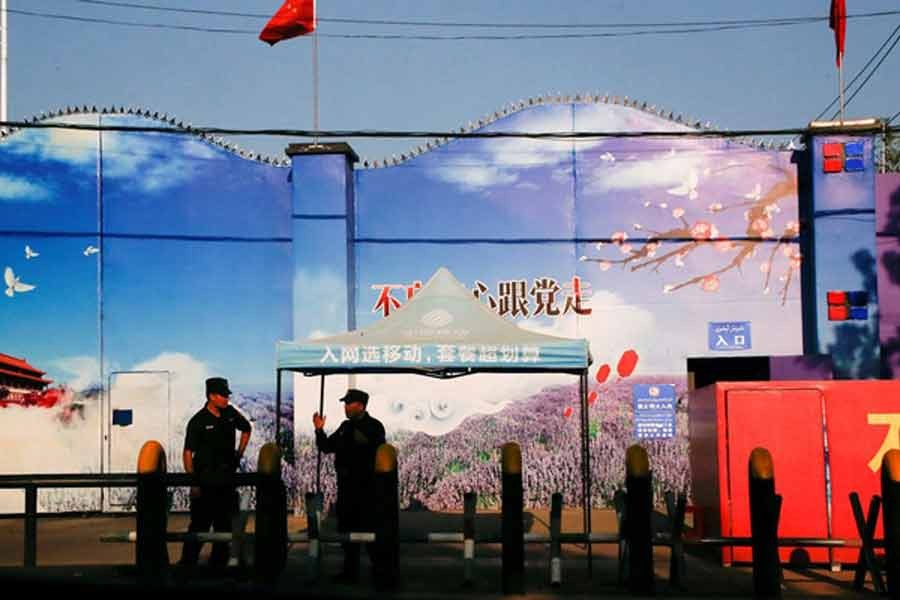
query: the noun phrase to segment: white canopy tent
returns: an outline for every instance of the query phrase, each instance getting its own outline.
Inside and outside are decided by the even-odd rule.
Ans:
[[[365,328],[325,338],[277,342],[276,439],[280,439],[280,419],[282,375],[285,371],[322,377],[319,412],[324,413],[324,376],[330,374],[373,373],[410,373],[439,378],[452,378],[479,372],[508,373],[567,373],[579,376],[581,425],[582,469],[585,532],[590,532],[590,465],[587,394],[587,372],[591,362],[588,343],[585,339],[569,339],[524,330],[487,308],[445,268],[441,267],[412,299],[391,315]]]

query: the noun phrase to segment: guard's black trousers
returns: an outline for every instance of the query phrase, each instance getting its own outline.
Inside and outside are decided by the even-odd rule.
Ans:
[[[192,533],[207,533],[212,525],[214,532],[232,532],[232,520],[239,508],[239,499],[236,490],[230,487],[203,487],[199,497],[191,498],[190,507],[190,522],[188,531]],[[227,567],[229,556],[229,542],[218,542],[213,544],[213,548],[209,562],[210,566],[217,567]],[[202,543],[198,541],[190,540],[184,542],[180,564],[193,566],[197,564]]]
[[[337,504],[338,530],[343,533],[373,531],[371,508],[366,505],[365,494],[354,487],[348,490],[339,488]],[[344,555],[343,574],[351,578],[359,576],[360,566],[360,543],[353,543],[347,542],[342,544]],[[371,563],[375,566],[377,562],[373,544],[365,543],[366,549]]]

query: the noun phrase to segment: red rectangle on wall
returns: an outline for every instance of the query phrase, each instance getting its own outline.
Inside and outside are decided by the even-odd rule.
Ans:
[[[834,142],[823,144],[822,149],[822,153],[824,158],[842,158],[843,156],[844,148],[842,143]]]
[[[843,160],[840,158],[825,158],[823,162],[823,169],[825,173],[840,173],[843,169]]]
[[[764,385],[742,389],[732,383],[726,392],[730,513],[729,523],[723,523],[723,535],[744,537],[750,535],[749,490],[749,455],[755,447],[767,448],[773,458],[776,492],[782,496],[782,506],[778,537],[828,537],[828,529],[824,453],[822,395],[818,389],[765,389]],[[781,560],[787,562],[794,551],[807,554],[811,562],[828,563],[828,551],[823,548],[798,549],[786,547],[779,549]],[[733,561],[748,562],[752,560],[752,550],[747,547],[734,547]]]
[[[868,511],[869,502],[872,496],[880,493],[880,470],[882,455],[890,448],[900,448],[900,381],[837,381],[828,383],[826,389],[826,429],[828,438],[832,496],[832,535],[837,538],[860,539],[850,506],[849,494],[854,491],[859,494],[864,514]],[[858,549],[835,549],[835,560],[844,563],[856,562],[859,554]],[[880,514],[876,536],[883,539],[883,522]]]
[[[826,292],[827,304],[832,305],[842,305],[848,303],[848,297],[846,291],[833,291],[835,290]]]
[[[828,321],[841,321],[848,320],[850,315],[849,311],[850,311],[849,307],[845,305],[828,305]]]

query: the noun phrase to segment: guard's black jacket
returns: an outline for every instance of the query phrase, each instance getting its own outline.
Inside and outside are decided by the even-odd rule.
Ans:
[[[316,430],[316,442],[318,449],[325,453],[334,453],[338,487],[337,510],[339,531],[351,531],[366,524],[371,511],[366,500],[374,485],[374,461],[377,447],[385,442],[385,430],[381,422],[366,413],[357,420],[345,420],[335,432],[328,437],[321,429]]]

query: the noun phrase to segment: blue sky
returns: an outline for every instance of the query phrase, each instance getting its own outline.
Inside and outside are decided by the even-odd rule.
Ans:
[[[320,39],[321,126],[326,129],[370,129],[449,130],[493,112],[507,103],[545,93],[599,92],[639,99],[731,129],[803,127],[837,95],[833,34],[825,22],[806,25],[710,33],[599,39],[503,41],[437,41]],[[311,39],[299,38],[268,47],[254,36],[149,29],[60,21],[10,13],[9,104],[11,118],[22,118],[67,105],[136,105],[171,114],[195,124],[248,128],[310,128],[312,123]],[[828,15],[829,0],[771,3],[737,3],[714,0],[626,2],[622,0],[593,2],[404,0],[392,2],[319,0],[319,17],[505,23],[627,23],[674,22]],[[117,20],[259,30],[266,19],[179,15],[88,4],[74,0],[9,0],[9,8]],[[900,64],[900,50],[895,50],[849,107],[848,116],[890,116],[900,110],[900,87],[893,76]],[[847,28],[846,69],[848,83],[900,22],[898,16],[851,20]],[[320,33],[423,33],[436,34],[493,33],[497,30],[443,29],[321,23]],[[281,0],[195,0],[190,8],[270,14],[281,5]],[[413,141],[349,140],[361,155],[376,159],[411,148]],[[245,147],[278,155],[288,142],[303,140],[234,139]],[[898,9],[894,0],[849,1],[848,13]],[[182,3],[158,2],[165,7]]]

